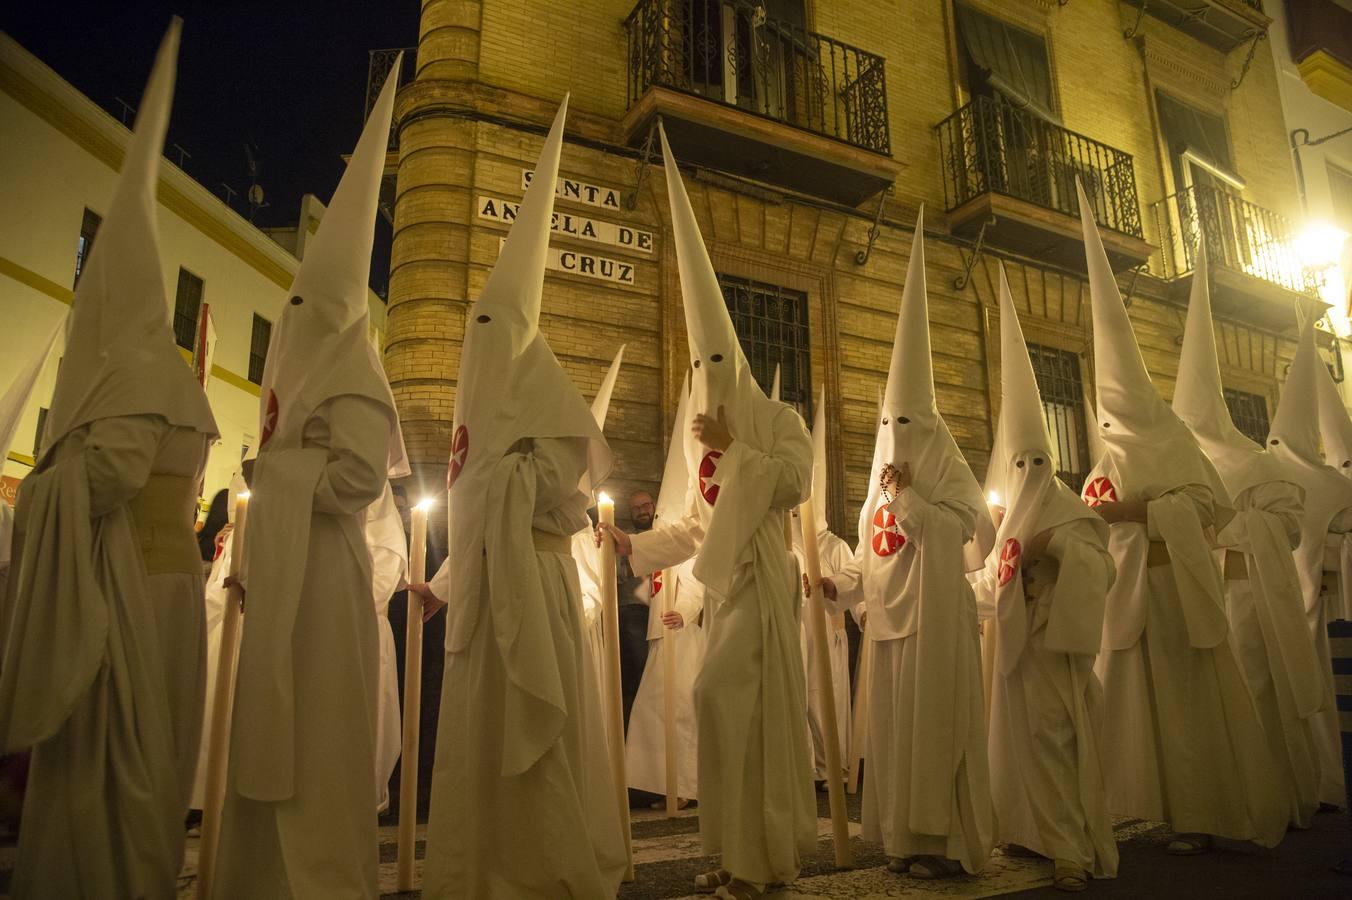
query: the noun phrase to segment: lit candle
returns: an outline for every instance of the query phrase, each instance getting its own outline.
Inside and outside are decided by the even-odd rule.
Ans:
[[[988,504],[993,507],[997,507],[1001,505],[1000,495],[995,491],[993,490],[989,492],[988,499]]]
[[[401,765],[400,800],[398,829],[397,888],[401,893],[414,890],[414,872],[421,693],[421,660],[423,637],[422,595],[410,590],[407,594],[406,640]],[[427,581],[426,553],[428,514],[435,501],[431,498],[425,498],[411,509],[408,584],[419,584]]]
[[[605,653],[605,704],[608,746],[617,805],[629,861],[624,881],[634,881],[633,870],[624,741],[619,646],[616,555],[614,540],[607,531],[601,539],[598,557],[598,568],[600,577]],[[598,519],[601,524],[613,526],[615,522],[614,501],[603,491],[598,497]]]

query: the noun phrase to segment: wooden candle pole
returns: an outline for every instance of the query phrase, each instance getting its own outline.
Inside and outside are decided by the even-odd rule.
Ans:
[[[397,890],[403,892],[414,891],[414,874],[418,789],[423,621],[421,596],[410,589],[407,594],[400,792],[398,827]],[[413,584],[426,582],[426,552],[428,512],[432,501],[424,499],[411,510],[411,526],[408,583]]]
[[[630,882],[634,880],[632,841],[628,804],[619,644],[617,578],[615,547],[613,537],[604,532],[599,549],[599,566],[605,649],[605,659],[607,734],[612,774],[628,863],[623,881]],[[614,501],[603,492],[598,498],[598,519],[603,524],[614,526]]]
[[[196,893],[203,900],[211,895],[215,861],[223,810],[228,752],[228,731],[231,717],[242,612],[242,589],[236,584],[228,589],[222,624],[221,639],[218,651],[216,681],[210,709],[210,740],[208,751]],[[233,531],[231,537],[228,575],[237,580],[242,569],[246,518],[249,492],[242,492],[237,496]]]
[[[669,629],[663,624],[661,652],[662,656],[664,723],[664,748],[666,795],[666,813],[669,818],[676,816],[679,808],[678,797],[678,757],[676,723],[676,641],[677,631]],[[672,601],[676,588],[674,570],[667,570],[662,573],[661,601],[663,614],[675,611]],[[689,623],[684,623],[682,627],[687,627]]]
[[[815,664],[817,671],[817,690],[821,696],[823,709],[822,724],[825,747],[828,792],[832,823],[835,862],[838,867],[848,867],[852,864],[840,753],[840,749],[828,643],[829,637],[826,612],[819,583],[822,579],[818,544],[815,534],[816,517],[813,497],[809,497],[799,508],[799,516],[803,529],[804,556],[810,588],[809,615]]]

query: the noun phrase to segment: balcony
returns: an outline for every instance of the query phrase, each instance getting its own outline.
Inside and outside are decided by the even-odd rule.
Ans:
[[[1261,0],[1128,0],[1139,9],[1138,16],[1148,13],[1204,43],[1226,53],[1266,32],[1271,20],[1263,11]]]
[[[986,242],[1062,267],[1084,272],[1085,262],[1075,181],[1078,176],[1093,206],[1094,219],[1104,228],[1103,241],[1114,271],[1134,267],[1148,259],[1154,249],[1143,240],[1132,155],[1061,127],[1030,112],[980,96],[936,126],[940,147],[948,225],[955,233],[972,237],[984,229]]]
[[[703,165],[854,206],[891,184],[901,168],[891,156],[884,60],[878,56],[765,15],[764,8],[743,0],[640,0],[624,22],[628,36],[628,111],[620,126],[621,139],[632,146],[643,145],[656,118],[661,116],[674,153],[683,161]]]
[[[1205,238],[1214,311],[1281,331],[1296,329],[1295,309],[1299,306],[1307,315],[1322,316],[1326,306],[1319,298],[1317,280],[1302,266],[1295,248],[1295,231],[1290,222],[1282,216],[1251,203],[1222,188],[1195,185],[1152,204],[1150,211],[1162,243],[1158,273],[1174,283],[1175,299],[1186,304],[1200,240]]]

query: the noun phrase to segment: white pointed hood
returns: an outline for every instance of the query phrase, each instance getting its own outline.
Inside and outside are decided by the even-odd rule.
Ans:
[[[622,362],[626,346],[622,344],[617,351],[600,385],[591,405],[591,411],[599,429],[604,430],[609,408],[614,389]]]
[[[179,353],[168,319],[168,300],[159,250],[156,194],[162,149],[173,97],[181,20],[175,17],[163,39],[140,106],[109,207],[75,293],[67,323],[66,348],[46,422],[42,445],[44,457],[70,432],[99,418],[148,414],[162,415],[173,426],[187,428],[214,438],[219,433],[203,391]]]
[[[1018,662],[1028,635],[1023,579],[1019,575],[1023,549],[1036,535],[1078,519],[1091,521],[1107,545],[1107,524],[1056,477],[1056,463],[1034,371],[1002,265],[1000,269],[1001,403],[997,440],[991,462],[992,476],[987,478],[987,487],[998,492],[1006,509],[988,565],[996,585],[996,619],[1000,634],[997,646],[1002,674],[1008,674]]]
[[[1207,277],[1208,268],[1203,240],[1198,262],[1194,269],[1189,309],[1172,408],[1191,430],[1202,448],[1219,472],[1231,496],[1236,499],[1246,491],[1260,484],[1284,480],[1281,463],[1262,447],[1241,433],[1234,425],[1224,398],[1214,333]]]
[[[450,530],[450,565],[457,574],[449,601],[452,606],[478,606],[486,508],[493,473],[514,443],[526,438],[583,438],[589,441],[587,484],[598,485],[609,472],[612,458],[596,419],[554,355],[539,328],[548,244],[568,102],[565,96],[544,143],[531,184],[525,192],[519,212],[480,295],[468,312],[458,377],[448,478]],[[470,635],[457,633],[448,622],[447,647],[453,648]]]
[[[782,402],[782,381],[781,364],[777,363],[775,369],[769,398],[777,402]]]
[[[311,239],[273,333],[263,376],[260,403],[260,451],[301,447],[303,428],[319,407],[337,396],[352,395],[366,397],[387,408],[390,423],[389,476],[400,477],[410,474],[394,400],[377,351],[369,339],[368,283],[377,207],[398,78],[390,77],[386,81],[315,236]]]
[[[1106,452],[1106,447],[1103,441],[1097,413],[1093,398],[1087,386],[1083,391],[1083,405],[1085,416],[1086,432],[1089,456],[1089,465],[1091,470],[1098,467]]]
[[[1316,351],[1313,323],[1301,322],[1297,351],[1284,384],[1268,437],[1268,450],[1284,464],[1286,479],[1303,487],[1305,494],[1302,541],[1295,554],[1308,609],[1318,595],[1319,587],[1317,583],[1327,532],[1334,517],[1352,506],[1352,482],[1340,475],[1336,469],[1326,464],[1320,452],[1319,404],[1319,380],[1328,375]]]
[[[1148,374],[1092,214],[1093,209],[1077,182],[1091,298],[1095,362],[1097,429],[1104,445],[1104,457],[1086,482],[1086,499],[1150,500],[1188,484],[1206,485],[1213,492],[1220,528],[1230,517],[1230,499],[1219,477],[1188,428],[1158,394]]]
[[[994,535],[981,489],[936,407],[927,306],[922,211],[916,222],[911,254],[901,300],[892,353],[877,430],[868,497],[860,512],[859,533],[861,542],[870,538],[876,513],[884,502],[877,476],[884,463],[910,463],[914,490],[932,504],[954,499],[973,509],[978,519],[978,536],[965,552],[969,568],[979,568],[987,556]]]
[[[757,384],[739,342],[685,188],[664,132],[659,126],[691,362],[690,412],[716,415],[722,408],[734,440],[765,453],[774,445],[776,416],[798,414],[769,399]],[[696,507],[707,532],[694,568],[694,577],[718,594],[728,590],[734,570],[769,509],[769,494],[758,487],[740,508],[720,516],[713,512],[723,483],[717,465],[723,453],[706,450],[688,430],[682,440],[691,477],[698,479]]]
[[[682,382],[682,388],[674,418],[672,432],[668,446],[662,480],[655,505],[655,518],[670,522],[680,518],[685,512],[689,477],[683,442],[690,425],[689,394],[690,394],[688,373]]]
[[[812,494],[814,499],[815,525],[819,537],[829,531],[827,512],[829,505],[829,481],[827,455],[827,436],[826,391],[823,387],[819,393],[812,431],[813,449]]]
[[[1331,375],[1319,378],[1319,418],[1326,463],[1345,477],[1352,478],[1352,419],[1342,401],[1335,383]]]
[[[8,456],[16,433],[23,416],[31,400],[38,381],[54,348],[62,336],[66,323],[67,314],[62,313],[46,340],[40,343],[37,350],[18,373],[5,394],[0,397],[0,465]]]

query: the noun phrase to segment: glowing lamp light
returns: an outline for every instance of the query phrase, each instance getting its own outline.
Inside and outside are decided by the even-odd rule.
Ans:
[[[1309,226],[1298,235],[1295,241],[1295,249],[1303,265],[1311,269],[1323,269],[1339,263],[1344,243],[1348,237],[1348,233],[1337,227],[1326,223],[1317,223]]]

